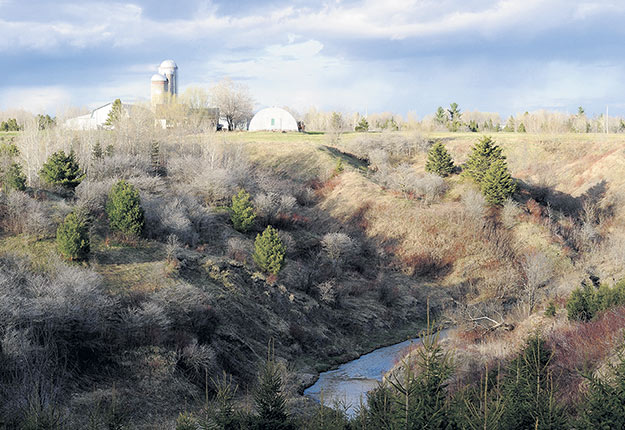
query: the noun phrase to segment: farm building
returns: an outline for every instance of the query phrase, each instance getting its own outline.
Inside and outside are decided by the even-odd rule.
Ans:
[[[253,131],[298,131],[298,126],[296,121],[290,113],[283,109],[275,107],[263,109],[254,115],[249,125],[248,130]]]

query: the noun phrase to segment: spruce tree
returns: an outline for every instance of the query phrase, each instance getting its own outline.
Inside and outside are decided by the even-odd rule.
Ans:
[[[524,124],[525,123],[521,122],[518,127],[517,132],[522,133],[526,133],[526,129]]]
[[[451,103],[449,109],[447,110],[449,114],[449,118],[448,129],[453,132],[457,132],[462,125],[461,118],[462,114],[457,103]]]
[[[513,195],[516,190],[516,183],[509,172],[506,161],[502,159],[498,159],[492,163],[486,172],[482,180],[481,187],[482,192],[486,200],[490,205],[497,206],[503,205],[504,202]]]
[[[424,169],[428,172],[434,173],[440,176],[447,176],[453,173],[455,167],[452,159],[444,145],[440,141],[431,147],[428,153],[428,158]]]
[[[356,132],[367,132],[369,129],[369,124],[366,118],[364,117],[363,117],[356,126],[355,129]]]
[[[80,183],[85,176],[80,167],[73,151],[67,156],[63,150],[52,154],[44,164],[40,172],[41,177],[47,184],[63,186],[73,191]]]
[[[283,392],[284,388],[279,366],[276,362],[273,348],[270,344],[267,361],[259,373],[258,384],[254,394],[254,400],[257,416],[253,427],[258,430],[287,430],[294,429],[294,426],[289,419],[286,407],[286,398]]]
[[[92,160],[94,162],[98,161],[102,159],[104,155],[102,147],[99,140],[94,144],[91,154]]]
[[[63,223],[61,223],[57,229],[56,236],[56,241],[58,249],[62,257],[70,261],[79,261],[87,259],[90,250],[89,229],[89,223],[87,215],[80,211],[74,211],[67,215]]]
[[[579,430],[612,429],[625,429],[625,357],[622,350],[619,353],[619,362],[615,365],[610,365],[609,373],[602,379],[595,375],[584,375],[589,382],[589,389],[584,399],[579,406],[579,417],[574,427]]]
[[[25,190],[26,186],[26,177],[23,172],[20,164],[16,163],[10,163],[2,174],[2,187],[5,193],[11,190],[17,190],[21,191]]]
[[[230,217],[234,227],[237,231],[244,232],[248,231],[255,221],[256,215],[254,208],[250,200],[251,195],[242,188],[236,195],[232,196],[232,205],[230,211]]]
[[[120,119],[121,121],[123,111],[123,107],[122,103],[120,99],[116,99],[113,103],[108,115],[105,125],[111,127],[115,126]]]
[[[263,232],[262,234],[258,234],[255,240],[255,250],[253,256],[253,258],[257,265],[264,271],[275,275],[280,271],[284,263],[286,248],[280,238],[276,229],[269,225]]]
[[[463,169],[463,174],[467,175],[473,179],[480,186],[487,171],[495,160],[505,160],[505,158],[502,154],[502,148],[497,145],[491,137],[483,136],[473,148],[470,156]]]
[[[515,122],[513,117],[511,115],[508,120],[506,125],[503,130],[505,132],[514,132],[515,130]]]
[[[449,121],[447,113],[443,107],[439,106],[435,114],[435,121],[441,125],[447,125],[448,121]]]
[[[139,193],[137,189],[132,185],[123,180],[121,180],[114,185],[109,195],[106,207],[106,211],[111,229],[118,231],[127,236],[139,236],[143,230],[144,222],[144,212],[141,206]]]

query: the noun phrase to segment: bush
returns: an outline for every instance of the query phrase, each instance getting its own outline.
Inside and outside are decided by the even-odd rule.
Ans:
[[[67,215],[63,223],[57,228],[56,238],[57,246],[60,253],[64,258],[70,261],[75,261],[86,260],[90,251],[89,228],[89,222],[85,214],[79,211],[75,211]]]
[[[505,160],[505,158],[502,154],[502,148],[498,146],[492,138],[486,136],[481,138],[473,148],[470,156],[463,169],[463,173],[472,178],[477,184],[481,186],[484,178],[492,163],[498,160]]]
[[[26,186],[26,177],[23,172],[20,164],[16,163],[11,163],[6,169],[3,173],[2,178],[2,184],[5,194],[11,190],[16,190],[21,191],[25,190]]]
[[[566,304],[568,319],[573,320],[588,321],[594,318],[600,312],[625,303],[625,280],[621,280],[612,287],[603,284],[596,288],[585,282],[579,287],[573,291]]]
[[[452,159],[445,147],[441,142],[437,142],[434,146],[431,147],[428,153],[428,158],[424,169],[428,172],[436,174],[440,176],[447,176],[453,173],[455,167]]]
[[[230,217],[235,229],[241,232],[245,232],[248,231],[255,221],[256,215],[252,204],[250,201],[250,194],[243,189],[241,189],[236,195],[232,196],[232,204],[230,212]]]
[[[143,230],[144,224],[144,212],[142,208],[138,191],[135,187],[123,180],[114,185],[109,195],[106,210],[111,228],[129,236],[139,236]]]
[[[257,265],[264,271],[275,275],[280,271],[284,264],[284,260],[286,252],[286,248],[283,244],[279,236],[278,231],[271,226],[268,226],[263,232],[262,234],[258,234],[255,241],[255,250],[253,256],[253,258]]]
[[[47,184],[62,186],[73,191],[80,183],[85,176],[81,169],[72,150],[68,156],[63,151],[59,151],[51,155],[48,160],[43,166],[40,172],[41,177]]]
[[[503,159],[498,159],[493,162],[485,173],[481,183],[481,188],[487,202],[491,205],[496,206],[500,206],[516,192],[516,183],[509,173],[506,161]]]
[[[3,208],[5,213],[0,218],[4,227],[5,228],[16,234],[25,233],[37,236],[46,236],[49,234],[53,234],[54,230],[50,215],[42,203],[32,198],[22,191],[12,191],[6,197],[6,201]]]

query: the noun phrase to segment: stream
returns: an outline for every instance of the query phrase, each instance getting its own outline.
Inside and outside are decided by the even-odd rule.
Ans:
[[[321,373],[316,383],[304,391],[304,395],[320,402],[323,392],[323,403],[327,406],[333,407],[338,402],[343,403],[347,408],[347,414],[352,417],[360,405],[360,398],[366,404],[366,393],[376,387],[383,377],[402,357],[401,352],[412,345],[418,345],[420,341],[419,337],[389,346],[379,348],[352,361],[342,364],[336,369]],[[445,337],[446,330],[442,330],[441,338]]]

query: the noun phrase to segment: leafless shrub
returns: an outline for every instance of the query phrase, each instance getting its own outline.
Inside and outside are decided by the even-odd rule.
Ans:
[[[525,255],[522,265],[525,277],[524,287],[526,302],[528,306],[528,314],[531,314],[537,301],[537,294],[540,288],[544,287],[553,276],[553,264],[547,255],[541,252],[535,252],[530,254]]]
[[[518,204],[512,199],[508,199],[504,204],[501,210],[501,216],[502,222],[505,227],[509,229],[513,228],[520,221],[518,219],[522,212]]]
[[[379,170],[374,176],[374,180],[388,188],[402,192],[406,196],[412,196],[420,198],[429,203],[441,196],[447,191],[447,185],[443,178],[437,175],[428,173],[424,174],[418,174],[413,166],[408,164],[401,164],[394,168],[385,167]]]
[[[146,177],[151,176],[152,168],[149,158],[145,155],[134,155],[122,153],[105,157],[90,167],[89,172],[89,180],[99,181],[107,179],[128,179],[134,177]]]
[[[195,197],[188,195],[183,195],[172,197],[159,195],[143,194],[142,199],[142,205],[145,211],[146,223],[146,230],[149,236],[159,239],[164,238],[173,233],[184,243],[194,247],[198,242],[209,239],[211,233],[211,228],[215,221],[213,214],[210,210],[199,203]]]
[[[322,283],[317,286],[318,291],[320,300],[324,303],[328,305],[332,306],[336,303],[338,294],[336,288],[335,282],[331,280]]]
[[[243,262],[247,262],[251,261],[251,257],[253,250],[253,244],[251,241],[241,237],[232,237],[228,239],[227,244],[228,256],[233,259]]]
[[[129,345],[157,345],[163,342],[167,337],[171,322],[162,307],[156,303],[150,301],[144,303],[139,306],[130,308],[122,313],[122,325],[124,337],[127,337]]]
[[[170,234],[167,238],[167,243],[166,241],[165,249],[166,257],[167,261],[177,261],[178,257],[178,253],[180,252],[182,245],[178,238],[175,234]]]
[[[376,171],[381,170],[389,166],[389,155],[386,150],[382,149],[373,149],[368,154],[369,166],[371,169]]]
[[[287,252],[288,255],[292,255],[295,253],[296,249],[296,242],[292,235],[288,232],[283,230],[279,230],[279,236],[283,244],[286,248]]]
[[[464,207],[465,213],[468,218],[473,219],[477,222],[481,223],[486,213],[486,202],[483,196],[480,192],[474,190],[470,190],[462,195],[461,199]]]
[[[366,134],[360,135],[348,143],[344,143],[344,147],[359,158],[371,160],[374,151],[378,150],[382,150],[387,153],[389,161],[393,163],[412,158],[418,152],[422,152],[427,151],[431,143],[419,133],[400,133],[386,132],[381,134]]]
[[[86,207],[92,214],[98,215],[104,213],[107,199],[114,182],[115,181],[112,179],[94,182],[90,180],[83,180],[75,190],[75,195],[81,205]]]
[[[345,233],[329,233],[324,235],[321,241],[321,245],[324,253],[331,262],[334,267],[339,267],[345,264],[351,264],[360,251],[360,245]]]
[[[2,219],[6,229],[16,234],[23,233],[30,234],[39,237],[44,237],[53,233],[54,227],[51,219],[51,215],[43,203],[33,199],[25,193],[20,191],[13,191],[6,197],[5,204],[5,215]]]
[[[278,219],[280,217],[287,219],[291,216],[296,205],[296,199],[290,195],[280,195],[276,193],[261,193],[254,198],[253,202],[257,215],[261,221],[266,224],[274,224]]]
[[[215,373],[216,365],[216,354],[214,350],[211,346],[205,344],[201,344],[194,338],[188,345],[183,348],[181,356],[181,359],[186,366],[194,371],[198,376],[205,377],[207,372],[209,376]]]

